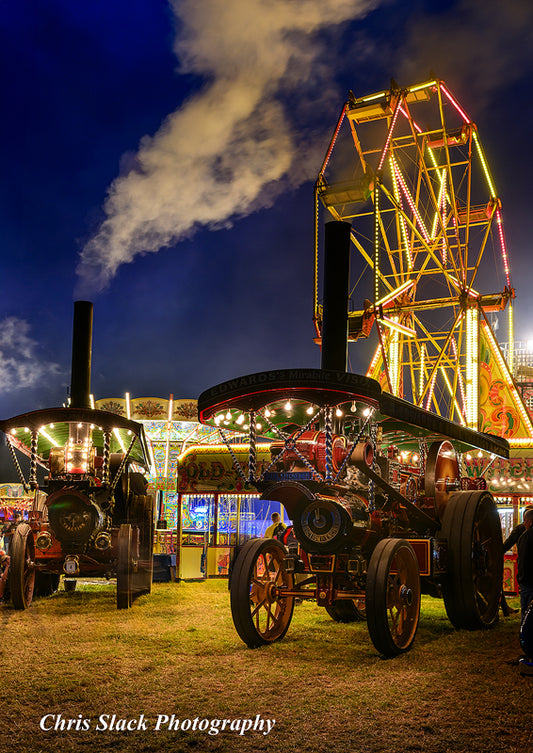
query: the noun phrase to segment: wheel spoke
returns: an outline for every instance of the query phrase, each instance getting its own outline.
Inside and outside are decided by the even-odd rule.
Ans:
[[[410,544],[402,539],[384,539],[379,542],[371,556],[367,578],[367,622],[371,638],[377,649],[386,656],[394,656],[409,649],[414,639],[417,630],[420,602],[420,585],[418,567],[416,556]]]
[[[292,597],[281,599],[278,594],[280,589],[293,587],[292,575],[287,574],[283,566],[285,550],[278,542],[258,539],[249,541],[239,556],[246,557],[249,551],[250,566],[246,572],[240,571],[239,580],[231,583],[231,603],[235,626],[245,642],[252,647],[271,642],[283,636],[291,620],[294,601]],[[245,591],[247,595],[246,603],[243,598]],[[234,569],[239,570],[238,560]]]

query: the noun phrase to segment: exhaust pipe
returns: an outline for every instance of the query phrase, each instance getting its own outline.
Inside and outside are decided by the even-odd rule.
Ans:
[[[346,372],[347,368],[348,344],[348,308],[349,296],[351,224],[343,221],[332,221],[325,224],[325,248],[324,271],[323,312],[321,357],[321,369],[328,370]]]
[[[70,405],[74,408],[90,408],[90,391],[91,373],[93,305],[90,301],[75,301],[74,308],[72,352],[71,379],[70,393],[71,401]]]

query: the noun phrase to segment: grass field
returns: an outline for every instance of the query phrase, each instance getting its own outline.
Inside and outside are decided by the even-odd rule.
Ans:
[[[533,750],[533,679],[519,675],[518,667],[507,663],[519,655],[518,615],[502,618],[494,629],[483,632],[457,632],[450,625],[441,602],[424,596],[418,634],[412,651],[393,660],[381,660],[370,642],[364,623],[336,624],[323,610],[308,602],[298,606],[285,640],[257,650],[248,649],[234,632],[225,580],[200,583],[154,584],[153,593],[138,600],[130,611],[116,611],[114,585],[86,585],[72,595],[61,591],[53,597],[36,601],[25,613],[1,606],[1,676],[0,753],[17,750],[25,753],[87,751],[152,752],[166,751],[306,753],[364,753],[418,751],[426,753],[523,753]],[[258,725],[258,714],[266,729],[266,719],[276,722],[267,736],[258,729],[236,730],[236,720],[251,720]],[[156,731],[158,716],[173,718],[191,729],[168,729],[168,721]],[[225,730],[210,734],[212,720],[227,720]],[[109,729],[115,713],[115,726],[141,727],[131,731]],[[66,727],[70,718],[73,729],[53,729],[55,724]]]

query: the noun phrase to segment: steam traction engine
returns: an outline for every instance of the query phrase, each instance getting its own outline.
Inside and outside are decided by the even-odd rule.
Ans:
[[[507,440],[475,432],[382,391],[375,379],[338,371],[299,369],[260,373],[235,379],[207,390],[199,398],[200,421],[217,425],[231,452],[226,430],[249,428],[249,469],[236,469],[262,492],[262,498],[281,502],[293,522],[292,533],[283,544],[275,539],[252,539],[244,545],[235,561],[231,579],[231,609],[237,633],[251,648],[283,638],[290,624],[295,598],[313,599],[337,621],[347,622],[366,617],[370,636],[378,652],[390,657],[410,649],[417,630],[421,592],[443,596],[448,617],[456,628],[475,629],[490,626],[497,618],[502,585],[503,558],[501,528],[496,506],[482,479],[461,478],[460,452],[475,449],[508,458]],[[258,435],[271,437],[271,463],[266,467],[258,468],[255,447]]]
[[[143,472],[148,466],[148,451],[142,425],[109,412],[91,409],[89,403],[90,356],[92,329],[92,304],[78,301],[75,306],[71,394],[71,406],[35,411],[0,422],[0,428],[5,434],[23,485],[34,492],[34,504],[27,521],[19,523],[11,536],[9,584],[13,606],[17,609],[26,609],[34,595],[47,595],[57,589],[61,573],[71,580],[79,576],[117,578],[117,608],[128,608],[135,597],[151,591],[153,544],[153,499],[147,495]],[[30,479],[24,479],[15,449],[25,451],[30,457]],[[43,484],[37,481],[38,465],[48,468]]]
[[[422,591],[443,596],[448,616],[456,628],[476,629],[491,625],[496,620],[502,587],[503,559],[501,527],[498,512],[482,478],[471,480],[461,476],[460,452],[473,449],[508,458],[508,441],[471,430],[384,391],[376,380],[347,372],[350,224],[332,221],[325,226],[324,295],[320,369],[296,369],[261,373],[238,378],[206,390],[198,400],[200,421],[217,425],[231,452],[225,429],[249,430],[249,459],[247,473],[239,469],[245,480],[255,485],[264,499],[280,501],[293,523],[292,541],[253,539],[244,545],[234,564],[231,580],[231,605],[235,627],[250,648],[282,638],[290,624],[295,598],[313,599],[337,621],[351,621],[365,615],[373,645],[385,656],[393,656],[409,649],[416,635]],[[257,436],[272,439],[270,465],[258,469],[256,451]]]

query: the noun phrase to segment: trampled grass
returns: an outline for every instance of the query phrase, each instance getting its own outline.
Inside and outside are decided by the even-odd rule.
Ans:
[[[520,753],[533,750],[532,721],[533,678],[520,676],[517,666],[506,663],[519,655],[518,615],[502,618],[491,631],[458,633],[449,623],[441,601],[424,596],[419,631],[412,651],[387,662],[378,656],[368,636],[365,623],[338,624],[312,602],[299,605],[284,641],[253,651],[240,642],[232,624],[226,581],[208,581],[201,583],[155,584],[151,595],[140,598],[129,611],[116,611],[114,585],[88,585],[69,595],[62,591],[50,598],[38,600],[24,613],[1,606],[0,753],[17,749],[25,753],[87,751],[151,752],[170,751],[313,753],[368,753],[422,751],[429,753]],[[235,720],[259,721],[276,720],[268,735],[253,727],[241,735]],[[232,720],[217,733],[211,720]],[[109,729],[115,713],[114,726],[141,727],[130,731]],[[191,729],[168,729],[175,720]]]

